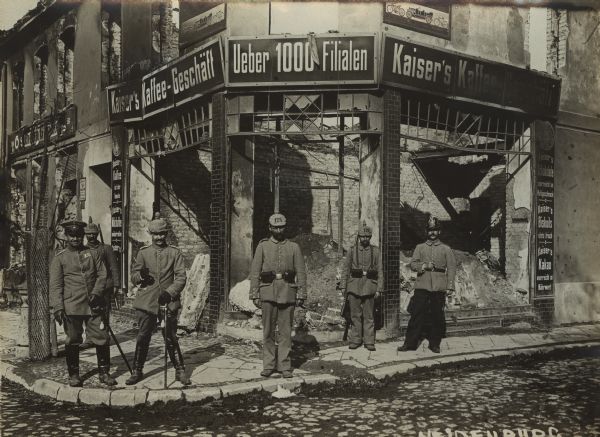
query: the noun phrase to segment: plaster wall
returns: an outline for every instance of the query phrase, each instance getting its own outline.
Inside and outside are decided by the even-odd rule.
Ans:
[[[597,171],[597,164],[600,160],[600,135],[594,133],[558,127],[556,134],[555,179],[555,291],[556,298],[555,315],[557,323],[568,323],[588,321],[600,321],[600,258],[597,251],[600,246],[600,227],[597,216],[600,209],[600,197],[590,194],[600,192],[600,178]]]
[[[456,4],[452,6],[451,29],[451,39],[448,40],[416,32],[388,24],[383,24],[383,30],[397,36],[410,39],[414,41],[464,53],[471,55],[524,67],[528,62],[529,56],[525,48],[525,37],[527,32],[528,8],[482,6],[474,4]]]
[[[600,28],[597,27],[600,20],[600,11],[587,11],[568,11],[568,18],[569,25],[567,42],[566,65],[558,71],[562,79],[560,110],[589,115],[593,117],[600,117],[600,100],[597,95],[600,91],[600,55]],[[595,127],[600,129],[600,120]]]

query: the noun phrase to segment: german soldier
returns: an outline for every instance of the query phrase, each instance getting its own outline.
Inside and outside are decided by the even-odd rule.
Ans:
[[[423,333],[424,328],[430,321],[430,330],[428,334],[429,348],[433,353],[440,353],[440,344],[446,330],[444,310],[446,297],[454,292],[454,283],[456,271],[456,261],[455,256],[451,248],[440,241],[439,237],[441,232],[438,218],[430,217],[427,227],[428,237],[427,241],[416,246],[410,264],[411,269],[417,272],[417,276],[410,317],[404,342],[397,350],[401,351],[416,350]]]
[[[103,262],[107,270],[106,289],[106,293],[108,296],[117,294],[120,289],[120,271],[112,246],[99,242],[98,237],[100,230],[97,224],[93,223],[89,223],[85,228],[84,231],[87,242],[87,246],[93,251],[97,252],[99,257]]]
[[[180,294],[186,284],[186,273],[183,257],[179,249],[166,243],[166,237],[168,230],[167,222],[160,217],[149,222],[148,230],[152,238],[152,244],[139,249],[133,265],[131,278],[132,282],[140,287],[133,303],[136,313],[139,330],[137,337],[132,376],[126,380],[126,385],[133,385],[143,379],[143,368],[147,355],[152,334],[163,315],[159,310],[160,306],[167,305],[167,312],[165,341],[167,350],[172,363],[176,371],[176,380],[187,386],[191,383],[189,378],[186,374],[183,359],[176,334],[177,330],[177,317],[178,311],[181,307]]]
[[[342,288],[346,294],[350,308],[351,324],[349,335],[349,349],[355,349],[364,343],[364,347],[370,351],[375,351],[374,301],[381,293],[383,282],[383,275],[382,268],[379,258],[379,249],[371,244],[372,230],[364,222],[358,233],[358,243],[353,245],[348,253],[344,273],[344,284]]]
[[[83,385],[79,375],[79,345],[82,341],[82,337],[84,322],[87,339],[96,347],[100,382],[110,386],[115,385],[117,381],[109,375],[110,363],[109,335],[106,327],[102,327],[102,315],[107,302],[105,294],[106,268],[83,243],[85,222],[70,221],[62,224],[68,240],[67,248],[57,253],[50,266],[50,306],[58,323],[64,325],[66,337],[65,350],[70,385],[76,387]]]
[[[291,378],[292,374],[290,354],[292,345],[291,334],[295,305],[302,306],[306,297],[306,272],[304,260],[299,245],[284,238],[286,219],[284,215],[275,212],[269,219],[269,229],[272,237],[261,240],[258,245],[252,263],[250,275],[251,285],[250,296],[256,306],[262,309],[263,331],[263,370],[260,376],[269,377],[276,371],[280,371],[284,378]],[[276,349],[275,333],[278,326],[279,336]]]

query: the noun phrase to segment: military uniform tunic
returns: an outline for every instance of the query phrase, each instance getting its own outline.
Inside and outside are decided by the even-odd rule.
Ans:
[[[295,303],[296,299],[306,299],[306,273],[304,259],[298,244],[289,240],[277,241],[273,237],[259,241],[252,264],[250,276],[251,284],[251,299],[259,298],[263,301],[267,301],[279,303]],[[294,271],[296,275],[296,283],[289,283],[284,278],[276,279],[271,283],[260,282],[260,273],[265,272],[272,272],[282,274],[287,271]]]
[[[348,253],[343,277],[345,281],[343,287],[347,293],[347,297],[350,308],[351,324],[348,334],[349,344],[358,346],[363,343],[367,345],[374,345],[375,341],[374,306],[374,295],[382,290],[383,284],[383,272],[379,257],[379,248],[370,245],[364,248],[360,243],[351,248]],[[369,270],[377,272],[377,279],[372,279],[366,276]],[[352,273],[353,269],[360,271],[361,277],[353,277]]]
[[[101,329],[103,314],[93,314],[89,305],[89,298],[91,294],[102,296],[108,305],[106,290],[106,269],[96,253],[83,246],[80,250],[69,247],[57,253],[52,261],[50,268],[50,307],[52,312],[64,309],[66,316],[64,323],[67,345],[76,345],[82,343],[83,326],[85,322],[87,340],[98,347],[108,344],[109,338],[106,325]]]
[[[250,275],[251,284],[250,299],[260,298],[262,302],[263,337],[263,369],[268,370],[290,371],[291,367],[290,355],[292,346],[291,333],[296,299],[306,299],[306,273],[304,259],[298,244],[287,240],[278,241],[272,237],[260,241],[256,250],[252,263]],[[270,272],[276,275],[272,283],[261,281],[260,275],[265,272]],[[285,271],[294,271],[296,276],[294,284],[287,281],[282,277]],[[279,339],[274,335],[278,327]]]
[[[132,267],[132,273],[131,280],[136,286],[142,282],[141,269],[145,267],[149,269],[149,273],[153,278],[153,283],[139,289],[133,303],[133,307],[140,310],[154,314],[159,314],[159,309],[158,298],[163,291],[167,291],[171,295],[172,301],[168,306],[170,312],[175,312],[182,306],[179,300],[180,294],[184,287],[186,282],[186,273],[183,256],[178,248],[169,245],[162,247],[152,244],[148,246],[144,246],[138,251],[135,262]]]
[[[113,288],[120,288],[120,271],[113,248],[109,245],[101,243],[94,245],[88,242],[88,246],[92,251],[96,251],[105,264],[107,270],[106,289],[112,291]]]
[[[106,281],[106,268],[89,248],[84,246],[79,250],[69,247],[56,254],[52,261],[50,268],[50,306],[53,312],[64,309],[67,315],[89,316],[92,314],[88,303],[89,295],[94,294],[105,297],[104,293]]]

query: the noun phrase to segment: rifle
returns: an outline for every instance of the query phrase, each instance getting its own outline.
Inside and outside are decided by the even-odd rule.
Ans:
[[[347,341],[349,328],[352,322],[351,320],[350,309],[350,305],[348,299],[348,294],[345,290],[344,295],[344,300],[341,311],[341,314],[345,321],[345,324],[343,337],[342,341]]]

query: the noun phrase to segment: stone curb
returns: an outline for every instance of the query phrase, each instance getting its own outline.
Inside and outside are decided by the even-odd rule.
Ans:
[[[15,366],[4,362],[0,362],[0,375],[36,393],[63,402],[90,405],[103,405],[117,408],[144,405],[152,405],[158,402],[182,401],[189,402],[200,402],[261,391],[272,393],[280,387],[295,392],[301,391],[302,386],[336,383],[340,378],[330,374],[308,374],[288,379],[271,379],[225,384],[218,387],[196,387],[188,389],[163,389],[155,390],[143,388],[120,388],[110,389],[73,387],[43,378],[36,380],[32,385],[15,373]],[[493,350],[450,356],[443,356],[396,363],[368,370],[369,374],[379,380],[411,372],[417,369],[433,368],[445,364],[464,362],[477,362],[495,357],[528,356],[539,353],[544,354],[560,350],[581,349],[600,346],[600,341],[587,341],[583,342],[534,346],[513,349]]]

